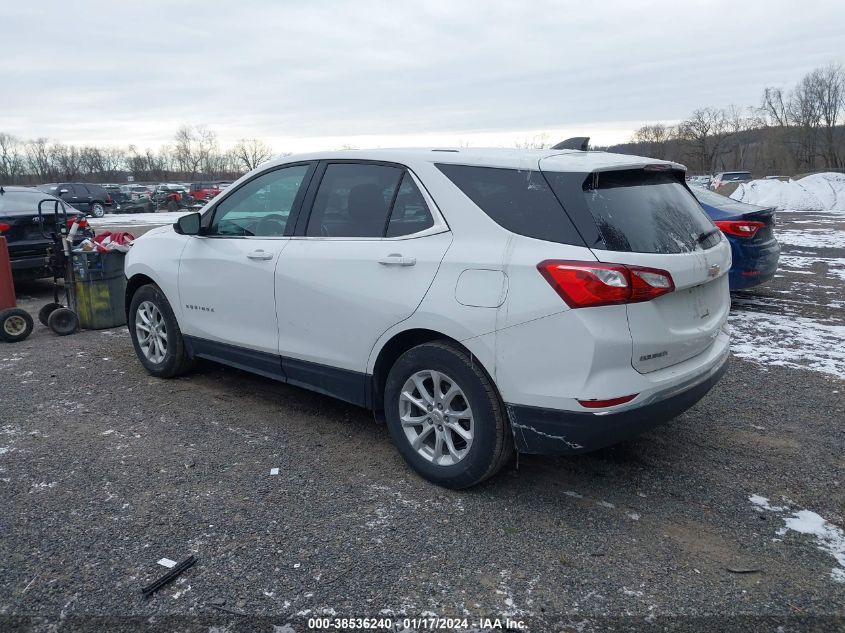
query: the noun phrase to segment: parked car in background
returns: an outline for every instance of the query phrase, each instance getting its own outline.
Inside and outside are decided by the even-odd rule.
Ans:
[[[149,194],[144,194],[122,203],[121,203],[119,212],[131,214],[138,213],[152,213],[156,211],[156,207]]]
[[[112,211],[113,200],[110,194],[100,185],[88,183],[50,183],[40,185],[36,187],[41,191],[57,197],[71,206],[95,217],[103,217],[107,211]]]
[[[740,183],[752,181],[752,173],[748,171],[734,171],[732,172],[721,172],[716,174],[709,186],[712,190],[729,195],[733,192]]]
[[[203,201],[208,200],[219,194],[221,190],[217,183],[213,182],[206,181],[191,183],[189,192],[191,197],[199,201]]]
[[[150,197],[152,193],[155,189],[154,185],[135,184],[121,185],[121,191],[131,199],[136,199],[142,196]]]
[[[732,264],[729,275],[730,290],[735,290],[752,287],[770,280],[776,274],[779,258],[780,248],[774,234],[776,212],[774,208],[765,208],[736,201],[714,192],[700,187],[692,187],[691,190],[715,224],[725,235],[731,247],[732,257]]]
[[[465,488],[492,476],[514,453],[578,453],[602,448],[674,417],[702,398],[725,372],[729,355],[727,328],[730,246],[685,185],[683,167],[666,161],[600,152],[547,150],[421,149],[318,153],[264,163],[212,201],[206,208],[139,237],[126,257],[126,304],[130,334],[139,361],[151,375],[168,379],[186,371],[195,357],[212,359],[381,412],[400,455],[422,476],[447,487]]]
[[[75,219],[85,214],[58,199],[33,187],[0,187],[0,234],[7,239],[13,275],[16,279],[33,279],[48,276],[52,273],[48,268],[47,252],[52,243],[49,235],[68,228]],[[95,235],[82,216],[77,234],[77,242]],[[48,201],[42,206],[43,216],[43,226],[39,219],[38,206],[43,199]],[[56,225],[55,204],[59,204],[59,221],[67,226]]]
[[[123,202],[130,199],[130,196],[128,192],[124,190],[124,186],[117,184],[101,184],[101,186],[105,191],[111,195],[114,206],[114,211],[119,211],[119,205]]]
[[[162,183],[157,185],[152,194],[151,198],[156,210],[176,211],[188,208],[193,201],[188,191],[183,185],[174,183]]]
[[[704,175],[694,175],[692,176],[688,176],[687,179],[688,183],[692,186],[709,187],[712,179],[710,176]]]

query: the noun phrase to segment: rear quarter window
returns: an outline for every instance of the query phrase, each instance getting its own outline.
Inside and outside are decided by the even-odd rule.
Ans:
[[[524,170],[445,164],[436,164],[437,168],[483,211],[500,226],[519,235],[553,242],[584,246],[583,241],[541,172],[536,170]]]

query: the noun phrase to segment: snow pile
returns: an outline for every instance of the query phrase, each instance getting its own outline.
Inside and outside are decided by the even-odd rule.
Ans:
[[[173,224],[179,218],[191,212],[187,211],[185,212],[139,213],[140,214],[110,214],[106,215],[101,218],[89,217],[87,222],[93,227],[117,226],[152,225],[162,225]]]
[[[777,180],[757,180],[740,184],[730,197],[745,203],[791,211],[817,211],[845,213],[845,174],[828,172],[810,175],[798,180],[783,181]]]

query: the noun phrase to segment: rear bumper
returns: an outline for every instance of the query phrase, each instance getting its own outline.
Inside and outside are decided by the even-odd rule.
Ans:
[[[605,447],[635,436],[648,429],[672,419],[698,402],[721,378],[728,368],[729,352],[726,347],[703,371],[675,385],[651,394],[640,403],[616,412],[609,411],[600,413],[562,410],[513,404],[506,405],[518,452],[534,454],[572,454],[586,452]]]
[[[50,271],[48,263],[48,258],[45,256],[35,256],[15,257],[13,254],[10,260],[12,273],[14,278],[21,279],[35,279],[50,276]]]
[[[747,244],[736,238],[729,238],[732,251],[732,266],[729,272],[729,286],[731,290],[736,290],[756,286],[772,279],[776,273],[779,261],[780,248],[778,242],[774,239],[764,244]]]

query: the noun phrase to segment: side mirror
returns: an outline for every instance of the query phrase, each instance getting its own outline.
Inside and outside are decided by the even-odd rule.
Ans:
[[[200,233],[201,221],[201,215],[198,213],[190,213],[179,218],[173,225],[176,233],[182,235],[197,235]]]

